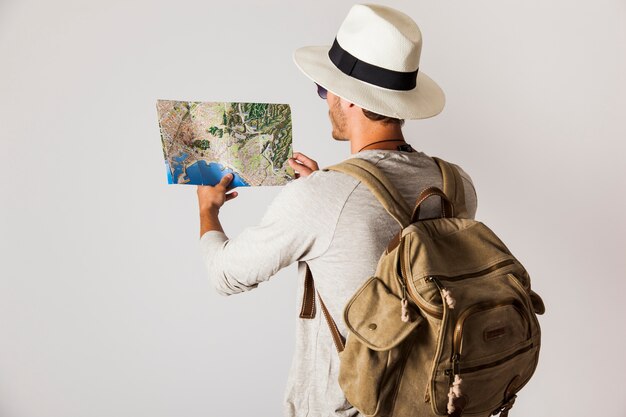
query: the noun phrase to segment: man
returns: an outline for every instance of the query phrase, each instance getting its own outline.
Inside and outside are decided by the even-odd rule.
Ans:
[[[268,208],[259,225],[245,229],[238,236],[228,239],[219,222],[218,215],[220,206],[237,195],[236,190],[227,194],[230,177],[226,177],[214,187],[198,186],[201,225],[200,242],[210,278],[219,294],[229,295],[253,289],[285,267],[297,261],[299,276],[299,297],[302,293],[306,260],[315,279],[315,285],[343,337],[347,334],[342,312],[347,301],[368,277],[374,273],[379,257],[399,227],[365,185],[351,176],[335,171],[321,171],[313,159],[296,152],[289,162],[300,177],[285,186]],[[327,100],[333,139],[350,142],[351,158],[363,158],[376,164],[414,207],[418,194],[428,186],[442,187],[442,176],[434,160],[406,143],[401,128],[405,119],[421,119],[436,115],[443,109],[444,95],[440,88],[418,68],[421,49],[421,34],[415,22],[405,14],[385,6],[354,5],[342,25],[333,46],[299,48],[294,55],[296,65],[316,83],[319,95]],[[337,382],[339,359],[325,320],[316,314],[314,319],[299,319],[296,333],[297,343],[286,391],[284,414],[289,417],[359,416],[358,412],[346,400]],[[471,218],[475,215],[477,199],[470,177],[460,169],[464,181],[467,208]],[[440,202],[430,198],[422,207],[422,217],[437,217]]]

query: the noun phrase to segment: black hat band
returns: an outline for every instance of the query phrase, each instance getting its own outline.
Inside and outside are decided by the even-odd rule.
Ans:
[[[341,47],[335,37],[334,42],[328,53],[329,57],[333,64],[345,74],[365,82],[389,89],[398,90],[410,90],[416,87],[416,80],[419,68],[411,72],[400,72],[376,66],[360,60]]]

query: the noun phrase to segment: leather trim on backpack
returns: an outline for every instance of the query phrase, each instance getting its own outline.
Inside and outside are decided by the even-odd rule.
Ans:
[[[308,263],[305,262],[306,273],[305,278],[304,284],[303,299],[301,310],[299,317],[305,319],[313,319],[316,314],[315,291],[313,279]]]

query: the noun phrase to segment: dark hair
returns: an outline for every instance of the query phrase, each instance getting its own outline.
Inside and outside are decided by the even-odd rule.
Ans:
[[[384,124],[398,124],[403,127],[405,121],[402,119],[395,118],[382,115],[365,109],[361,109],[366,117],[371,120],[375,121],[379,121],[383,123]]]

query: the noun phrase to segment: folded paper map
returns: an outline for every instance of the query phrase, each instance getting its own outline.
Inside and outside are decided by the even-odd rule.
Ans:
[[[291,112],[288,104],[203,102],[157,100],[157,109],[168,182],[174,184],[216,185],[225,174],[233,173],[234,177],[231,183],[232,187],[271,185],[283,185],[296,178],[294,171],[288,164],[287,159],[293,155]]]

